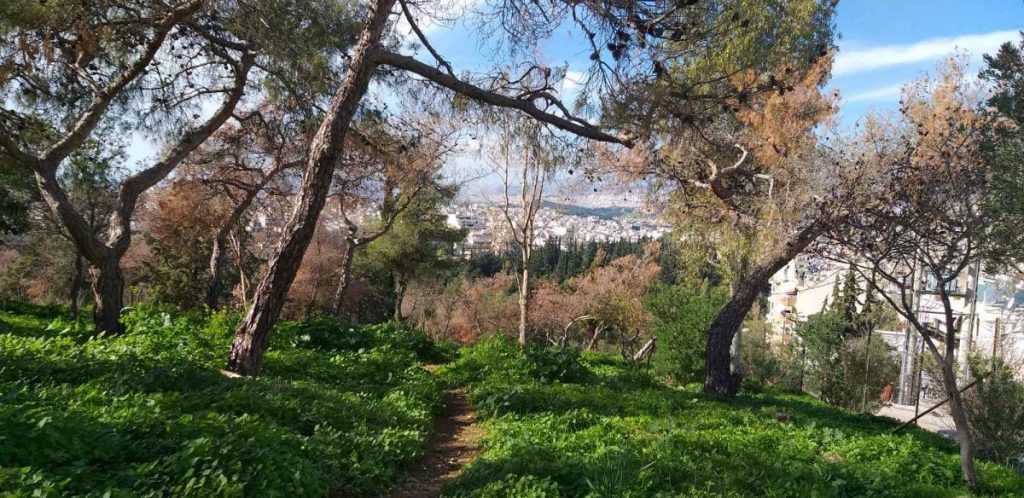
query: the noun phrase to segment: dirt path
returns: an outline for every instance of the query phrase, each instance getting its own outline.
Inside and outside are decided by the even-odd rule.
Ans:
[[[434,429],[425,454],[414,466],[411,473],[385,496],[392,498],[433,498],[439,496],[442,488],[458,474],[460,470],[480,452],[478,441],[483,432],[476,424],[477,415],[469,400],[466,392],[462,389],[451,389],[445,392],[445,412],[435,420]]]

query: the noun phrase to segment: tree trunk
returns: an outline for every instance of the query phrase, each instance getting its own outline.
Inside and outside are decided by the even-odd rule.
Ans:
[[[970,489],[976,489],[978,482],[974,462],[975,451],[969,425],[964,408],[962,397],[956,384],[956,378],[951,361],[943,362],[943,385],[947,396],[951,414],[957,433],[960,450],[960,457],[962,474],[966,484]]]
[[[347,129],[367,89],[376,66],[372,59],[372,54],[380,40],[395,0],[378,0],[372,3],[358,43],[352,53],[347,73],[342,84],[333,96],[329,110],[312,141],[299,199],[276,255],[270,261],[267,272],[254,295],[253,303],[237,330],[228,358],[226,370],[245,376],[254,376],[259,374],[271,330],[279,315],[306,249],[309,244],[330,187],[334,168],[340,158]]]
[[[731,396],[739,391],[740,376],[738,372],[732,372],[731,348],[734,334],[741,327],[746,315],[760,291],[768,282],[767,278],[756,278],[752,276],[744,279],[728,302],[717,314],[710,327],[707,342],[705,392]]]
[[[84,276],[83,259],[81,255],[76,252],[74,262],[74,272],[69,293],[69,319],[76,320],[79,314],[79,300],[84,284]]]
[[[244,232],[241,236],[237,230],[231,232],[228,239],[239,276],[239,282],[241,303],[244,308],[248,305],[248,293],[250,286],[250,278],[247,273],[245,266],[245,261]]]
[[[218,235],[214,240],[209,263],[209,269],[210,273],[205,302],[208,308],[216,311],[219,307],[219,300],[223,285],[223,264],[226,254],[224,247],[226,236],[222,236]]]
[[[280,169],[276,169],[266,176],[258,188],[252,188],[246,192],[244,197],[232,210],[228,217],[220,227],[214,239],[209,265],[210,276],[207,288],[206,303],[210,309],[215,310],[219,308],[219,300],[223,285],[223,264],[226,257],[225,247],[229,236],[235,228],[242,216],[248,209],[265,184],[273,178]]]
[[[527,335],[529,295],[529,272],[528,265],[524,265],[519,292],[519,312],[518,335],[518,341],[521,346],[525,346],[527,341]]]
[[[355,250],[357,249],[354,239],[347,239],[345,251],[343,257],[342,269],[339,278],[334,298],[334,314],[337,318],[341,316],[348,289],[351,276]]]
[[[960,450],[961,469],[965,482],[969,488],[973,489],[977,488],[977,477],[974,464],[974,447],[969,425],[963,405],[962,397],[957,385],[957,378],[954,370],[956,329],[952,303],[941,271],[937,269],[932,270],[938,284],[939,295],[942,301],[946,322],[945,355],[940,354],[934,344],[927,336],[923,337],[933,356],[942,366],[943,386],[946,393],[957,434]]]
[[[393,319],[397,322],[403,321],[402,307],[405,291],[407,286],[404,278],[400,277],[395,277],[395,290],[396,296]]]
[[[103,260],[98,264],[92,266],[90,270],[93,276],[94,312],[95,331],[110,334],[120,334],[124,331],[119,319],[123,306],[123,300],[124,282],[119,265],[119,256]]]
[[[780,249],[760,260],[736,285],[732,297],[718,313],[710,326],[706,350],[706,374],[704,391],[708,393],[731,396],[739,391],[741,376],[739,372],[733,372],[731,353],[733,337],[740,328],[747,314],[758,295],[768,284],[772,276],[786,265],[808,246],[825,229],[821,223],[813,223],[797,233]]]

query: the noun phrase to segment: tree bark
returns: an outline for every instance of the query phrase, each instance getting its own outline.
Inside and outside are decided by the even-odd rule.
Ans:
[[[69,293],[69,318],[73,320],[77,320],[79,313],[79,300],[84,284],[84,266],[82,256],[76,252],[74,259],[74,272]]]
[[[405,279],[396,275],[395,280],[395,285],[396,299],[394,307],[394,312],[393,319],[397,322],[403,322],[402,305],[407,285]]]
[[[768,284],[772,276],[787,264],[814,241],[823,230],[823,223],[813,223],[798,232],[780,249],[761,259],[742,280],[738,282],[731,298],[718,313],[710,326],[706,350],[706,362],[705,393],[733,396],[739,391],[741,376],[739,372],[733,372],[731,353],[733,337],[740,328],[747,314],[758,295]]]
[[[943,362],[943,384],[949,403],[951,413],[957,433],[960,450],[960,457],[962,474],[966,484],[970,489],[976,489],[978,482],[974,462],[975,451],[969,425],[964,408],[961,394],[956,384],[956,379],[951,360]]]
[[[124,280],[119,266],[120,256],[107,258],[92,266],[90,270],[93,276],[94,312],[95,333],[104,332],[108,334],[120,334],[124,331],[119,319],[123,304]]]
[[[219,298],[222,291],[223,272],[222,271],[225,255],[224,245],[226,241],[226,235],[222,236],[218,233],[214,240],[210,257],[209,268],[210,273],[205,302],[208,308],[216,311],[219,307]]]
[[[346,131],[364,96],[377,65],[370,58],[380,40],[395,0],[378,0],[370,4],[370,11],[357,44],[352,53],[347,73],[342,84],[333,96],[329,110],[312,141],[299,199],[280,246],[255,294],[252,305],[236,332],[226,367],[228,371],[245,376],[259,375],[272,327],[277,320],[306,249],[313,235],[317,220],[326,200],[334,168],[340,158]]]
[[[334,297],[334,314],[337,318],[341,316],[351,277],[354,254],[357,248],[355,239],[347,238],[345,251],[343,257],[342,267]]]
[[[524,251],[524,266],[519,291],[519,312],[518,335],[518,341],[521,346],[525,346],[527,341],[527,335],[529,296],[529,270],[527,257],[528,251]]]

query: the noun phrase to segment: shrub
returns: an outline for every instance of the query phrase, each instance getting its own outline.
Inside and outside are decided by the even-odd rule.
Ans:
[[[654,369],[660,374],[669,376],[675,383],[680,384],[703,381],[705,352],[708,331],[715,316],[728,299],[727,291],[721,288],[709,289],[704,283],[686,283],[674,286],[658,285],[644,301],[653,318],[651,330],[658,342],[653,361]]]
[[[525,356],[525,360],[529,374],[533,379],[547,383],[556,382],[577,383],[585,380],[589,372],[585,366],[581,363],[582,359],[581,353],[577,349],[566,347],[549,347],[531,346]]]
[[[743,390],[750,392],[761,392],[766,388],[789,392],[799,391],[800,387],[800,379],[801,367],[798,353],[792,345],[778,346],[768,343],[768,324],[761,319],[746,321],[742,342]]]
[[[886,383],[895,383],[899,372],[899,367],[888,345],[883,340],[872,340],[869,349],[867,338],[844,336],[850,325],[835,312],[826,312],[810,316],[807,322],[797,327],[797,334],[801,341],[800,357],[804,364],[804,390],[815,394],[825,401],[834,405],[854,410],[869,409],[878,405],[879,396]]]
[[[1024,474],[1024,385],[1014,377],[1015,370],[1010,363],[997,359],[993,365],[984,365],[977,359],[973,359],[972,368],[975,379],[988,374],[964,394],[964,405],[979,456],[1007,465],[1015,466]]]

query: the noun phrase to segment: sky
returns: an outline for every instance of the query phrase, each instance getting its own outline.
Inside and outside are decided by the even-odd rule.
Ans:
[[[841,117],[845,123],[850,123],[872,109],[895,109],[898,104],[901,86],[934,69],[940,61],[956,50],[967,50],[971,63],[970,74],[980,70],[983,53],[993,53],[1003,42],[1020,40],[1019,30],[1024,29],[1024,0],[841,0],[837,8],[837,25],[841,37],[838,41],[839,52],[829,86],[839,88],[842,96]]]

